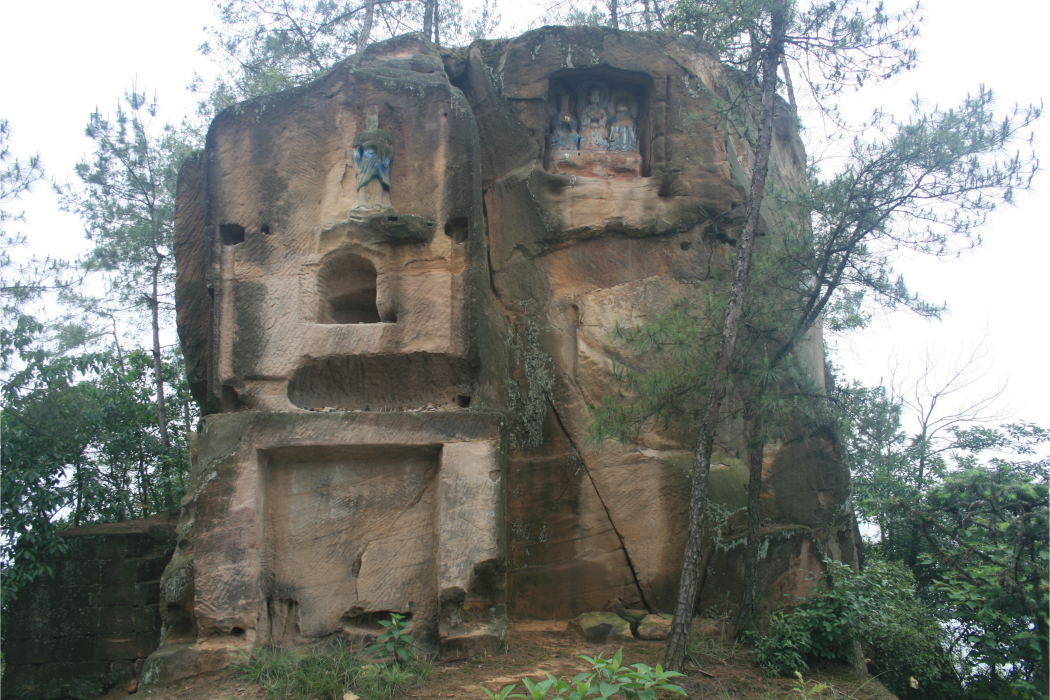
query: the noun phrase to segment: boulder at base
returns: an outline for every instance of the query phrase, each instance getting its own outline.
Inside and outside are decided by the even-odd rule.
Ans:
[[[569,628],[579,634],[588,641],[603,643],[619,643],[633,641],[629,622],[614,613],[608,612],[591,612],[582,614],[570,622]]]
[[[671,630],[672,618],[670,615],[658,614],[651,614],[645,616],[639,623],[636,631],[639,639],[646,640],[664,640],[668,639]]]

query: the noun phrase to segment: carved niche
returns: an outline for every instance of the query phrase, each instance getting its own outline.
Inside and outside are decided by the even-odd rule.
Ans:
[[[618,178],[645,177],[650,174],[651,128],[652,78],[645,74],[609,69],[559,71],[551,76],[546,103],[550,119],[547,136],[544,161],[547,171],[587,177],[605,177]]]

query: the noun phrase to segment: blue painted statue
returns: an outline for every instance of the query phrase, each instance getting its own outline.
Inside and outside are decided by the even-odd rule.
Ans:
[[[357,195],[354,209],[383,209],[391,206],[389,196],[390,186],[389,167],[394,154],[391,133],[378,129],[378,115],[369,115],[366,119],[366,129],[357,134],[353,142],[353,161],[356,174],[356,183]]]
[[[638,152],[638,143],[635,120],[630,115],[627,103],[623,100],[618,100],[616,108],[616,115],[609,131],[609,151],[623,151]]]
[[[572,112],[568,95],[564,93],[561,97],[560,109],[553,119],[551,126],[551,150],[579,150],[579,135],[577,131],[577,121]]]

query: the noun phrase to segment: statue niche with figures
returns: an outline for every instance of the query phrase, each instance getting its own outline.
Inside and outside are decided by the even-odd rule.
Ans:
[[[609,87],[614,81],[579,80],[552,82],[547,110],[552,114],[548,134],[548,165],[552,171],[589,177],[641,176],[642,166],[639,133],[639,95],[633,94],[640,91]]]

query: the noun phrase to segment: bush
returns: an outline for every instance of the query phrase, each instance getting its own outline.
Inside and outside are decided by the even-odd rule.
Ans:
[[[808,624],[800,624],[800,620],[790,612],[780,610],[771,615],[766,636],[754,638],[755,645],[755,662],[773,676],[788,677],[808,667],[806,660],[812,646]]]
[[[951,667],[950,659],[944,649],[946,632],[931,609],[914,595],[914,578],[903,563],[874,560],[864,572],[869,577],[876,575],[888,581],[887,588],[898,593],[885,602],[881,615],[867,617],[859,632],[865,655],[870,659],[868,667],[893,694],[903,697],[933,700],[959,698],[963,697],[959,683]],[[912,679],[918,682],[918,689],[912,686]]]
[[[902,696],[928,698],[951,698],[959,693],[958,683],[953,684],[947,656],[942,646],[944,631],[928,608],[915,597],[913,580],[909,571],[899,563],[872,559],[863,571],[856,573],[839,562],[825,561],[826,573],[819,577],[818,592],[789,610],[779,610],[771,615],[766,636],[754,636],[756,662],[773,675],[788,677],[807,668],[810,661],[823,660],[853,663],[854,642],[860,641],[872,664],[871,669],[891,691]],[[911,680],[918,680],[918,694]]]
[[[384,632],[377,638],[376,643],[368,648],[368,653],[383,656],[389,656],[397,663],[409,663],[416,655],[413,643],[413,637],[406,633],[408,622],[403,615],[391,612],[391,620],[380,620],[379,624],[385,628]]]

